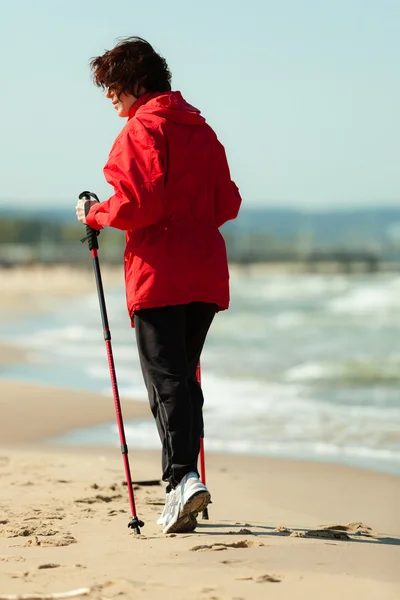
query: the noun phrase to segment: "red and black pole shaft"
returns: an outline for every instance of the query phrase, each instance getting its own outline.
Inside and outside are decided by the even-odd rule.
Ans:
[[[133,529],[136,534],[140,534],[140,529],[144,524],[137,516],[131,475],[128,454],[128,448],[126,440],[117,381],[111,342],[111,335],[109,327],[107,312],[98,255],[98,251],[99,247],[97,237],[99,233],[86,225],[86,237],[81,242],[88,241],[89,249],[92,255],[94,271],[99,302],[105,342],[110,374],[115,407],[122,455],[123,459],[127,485],[132,518],[128,525],[128,527]],[[79,199],[86,199],[85,208],[89,207],[89,203],[91,199],[99,201],[96,195],[90,192],[85,191],[79,195]]]
[[[203,484],[206,485],[206,475],[205,460],[204,437],[204,427],[200,440],[200,477]],[[196,370],[196,379],[201,387],[201,366],[199,360]],[[202,517],[205,521],[209,519],[208,510],[207,506],[202,512]]]

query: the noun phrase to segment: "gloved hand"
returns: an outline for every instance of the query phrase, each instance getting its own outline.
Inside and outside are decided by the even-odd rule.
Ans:
[[[79,222],[83,224],[86,224],[86,218],[85,205],[87,202],[87,210],[89,211],[92,206],[98,203],[94,200],[87,200],[83,198],[84,199],[80,199],[77,201],[76,210],[76,215]]]

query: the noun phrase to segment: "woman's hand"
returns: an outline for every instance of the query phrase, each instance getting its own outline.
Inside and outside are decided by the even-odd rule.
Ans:
[[[76,206],[76,215],[79,222],[83,224],[86,224],[85,206],[86,202],[89,202],[89,210],[93,205],[98,203],[94,200],[91,200],[79,199]]]

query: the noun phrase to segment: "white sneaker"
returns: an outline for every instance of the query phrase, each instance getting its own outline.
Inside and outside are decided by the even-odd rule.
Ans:
[[[180,508],[180,495],[178,492],[178,488],[173,489],[167,494],[166,501],[162,514],[157,523],[165,527],[169,523],[174,523],[178,519]]]
[[[157,525],[165,526],[168,520],[170,514],[173,515],[174,513],[174,509],[172,506],[173,502],[169,492],[166,496],[166,502],[162,513],[160,517],[156,521]],[[197,520],[195,514],[189,514],[185,522],[182,521],[181,525],[180,532],[188,533],[194,531],[197,526]]]
[[[168,498],[162,517],[163,517],[164,533],[180,533],[192,531],[197,524],[196,517],[198,513],[205,509],[211,500],[210,494],[206,486],[200,480],[196,472],[189,472],[181,481],[179,485],[168,494],[172,498]]]
[[[170,492],[169,491],[166,495],[166,501],[164,506],[163,511],[160,517],[156,520],[157,525],[164,525],[165,521],[166,521],[167,515],[169,511],[169,506],[168,508]]]

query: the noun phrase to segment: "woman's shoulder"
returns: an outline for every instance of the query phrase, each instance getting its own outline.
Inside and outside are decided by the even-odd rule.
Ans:
[[[127,121],[115,139],[113,144],[113,148],[117,147],[125,142],[128,138],[130,139],[138,137],[142,137],[145,132],[146,127],[144,127],[141,121],[135,117],[133,117]]]

